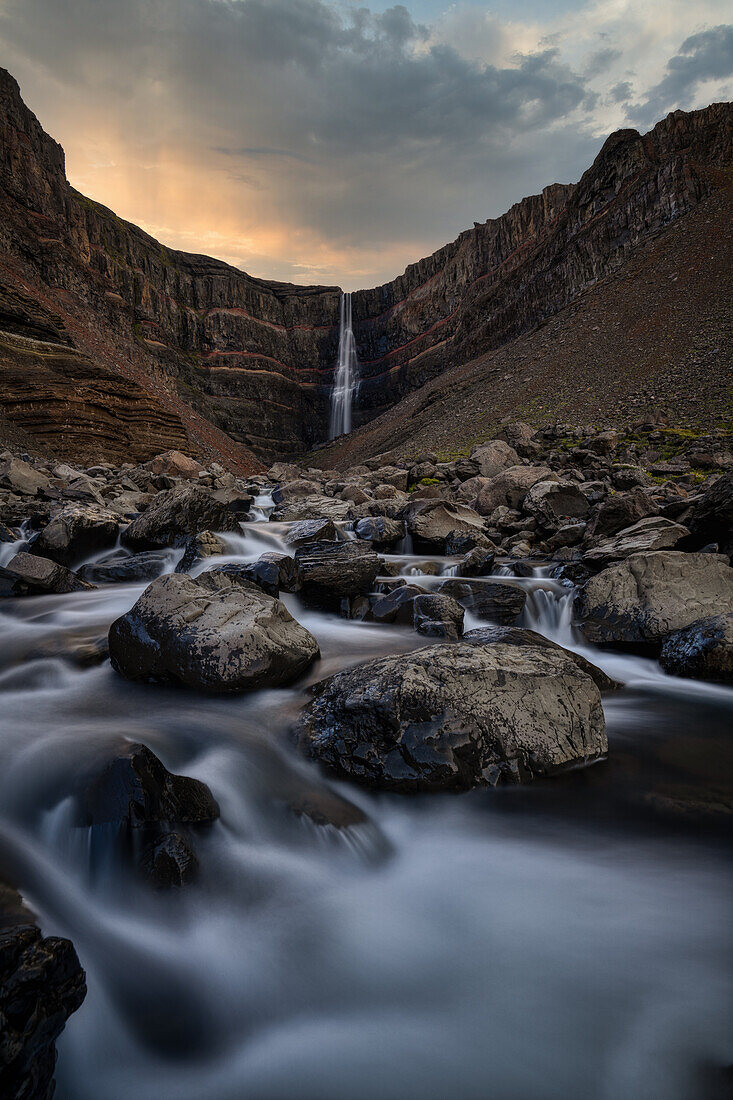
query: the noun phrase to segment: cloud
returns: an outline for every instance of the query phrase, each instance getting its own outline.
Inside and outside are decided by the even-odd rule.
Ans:
[[[672,109],[690,106],[699,85],[711,80],[718,80],[733,76],[733,25],[721,25],[688,37],[682,44],[678,53],[669,59],[663,79],[649,90],[643,103],[634,107],[631,116],[648,123]]]
[[[724,69],[704,31],[690,27],[683,0],[669,0],[671,14],[663,26],[646,0],[614,0],[556,9],[545,22],[502,19],[475,5],[452,4],[444,16],[424,24],[408,2],[380,12],[339,0],[0,0],[0,45],[4,62],[19,79],[26,100],[65,149],[72,183],[175,246],[217,254],[260,276],[364,285],[382,281],[451,238],[474,221],[501,214],[511,203],[553,181],[577,179],[597,150],[606,130],[624,123],[628,100],[694,94],[702,73]],[[639,49],[646,52],[649,92],[629,83],[629,69],[639,69]],[[699,0],[699,11],[715,10],[721,0]]]

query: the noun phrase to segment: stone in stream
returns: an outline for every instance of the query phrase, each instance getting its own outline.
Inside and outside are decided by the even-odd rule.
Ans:
[[[151,583],[130,610],[111,625],[109,636],[111,666],[126,678],[148,682],[172,682],[203,691],[223,694],[291,683],[320,655],[316,639],[291,616],[284,604],[264,593],[259,587],[219,569],[192,578],[184,574],[168,574]]]
[[[379,559],[369,543],[355,540],[341,543],[321,542],[298,548],[295,553],[295,560],[300,576],[302,593],[307,600],[326,606],[331,606],[342,598],[365,594],[372,590],[379,568]]]
[[[439,592],[452,597],[478,617],[503,625],[511,625],[515,623],[522,612],[526,601],[526,590],[517,584],[467,579],[450,578],[440,585]]]
[[[428,593],[415,596],[412,601],[413,613],[413,624],[416,631],[423,635],[457,640],[463,632],[464,610],[456,600],[446,594]]]
[[[477,547],[468,551],[462,559],[456,565],[456,576],[467,577],[486,576],[491,574],[494,565],[496,553],[495,549],[485,549]]]
[[[660,655],[660,662],[665,671],[676,676],[729,683],[733,681],[733,612],[697,620],[686,627],[670,634],[665,638]]]
[[[189,572],[197,564],[207,558],[223,554],[226,548],[221,539],[211,531],[202,531],[195,535],[190,536],[185,540],[183,556],[175,567],[176,573]]]
[[[105,558],[81,567],[78,574],[81,579],[95,585],[101,585],[119,583],[129,583],[154,580],[166,570],[168,559],[166,551],[150,551],[132,555],[122,551],[118,551]]]
[[[86,995],[85,974],[72,943],[67,939],[44,936],[16,890],[0,880],[0,1095],[6,1100],[50,1100],[54,1093],[55,1043],[70,1015],[80,1007]]]
[[[68,504],[58,512],[30,543],[31,552],[69,567],[92,553],[114,546],[118,537],[120,525],[119,515],[105,508],[91,504]]]
[[[180,545],[187,536],[192,536],[204,531],[239,531],[241,514],[230,507],[229,503],[218,499],[211,491],[195,485],[182,485],[157,494],[147,509],[122,532],[121,538],[122,544],[133,550],[148,550]]]
[[[579,669],[591,677],[601,692],[615,690],[622,686],[619,682],[611,678],[601,669],[579,654],[567,649],[534,630],[513,626],[488,626],[474,629],[463,635],[463,641],[477,645],[485,645],[502,644],[520,646],[535,646],[562,652],[577,665]]]
[[[608,750],[600,694],[593,680],[563,653],[535,646],[521,647],[506,645],[475,646],[460,642],[430,646],[411,653],[379,658],[345,670],[316,685],[314,698],[304,709],[294,731],[300,748],[343,776],[376,787],[398,791],[465,789],[480,785],[522,781],[596,759]]]
[[[461,504],[455,504],[442,499],[428,500],[421,499],[414,501],[407,505],[404,511],[404,517],[407,530],[412,537],[416,553],[445,553],[447,540],[459,536],[472,536],[478,541],[478,536],[485,537],[484,520],[473,509]]]
[[[333,521],[328,518],[307,520],[294,523],[283,537],[286,545],[296,547],[302,546],[321,541],[334,542],[339,541],[339,533]]]
[[[393,587],[387,592],[372,596],[370,600],[371,606],[370,617],[373,621],[381,623],[394,623],[404,625],[412,625],[414,620],[413,600],[417,596],[427,594],[425,589],[415,584],[401,582]]]
[[[674,548],[690,534],[687,528],[673,521],[660,516],[650,516],[602,541],[583,554],[583,561],[595,566],[604,565],[629,557],[633,554]]]
[[[195,876],[199,867],[186,826],[208,824],[219,818],[219,808],[208,787],[198,780],[169,772],[149,748],[141,743],[128,743],[91,773],[82,778],[75,793],[78,825],[88,827],[116,825],[123,843],[126,837],[140,837],[135,846],[138,867],[151,882],[160,887],[183,885]]]
[[[12,578],[16,578],[15,582],[17,590],[15,594],[60,594],[92,589],[94,586],[82,580],[73,572],[64,566],[40,556],[24,552],[20,552],[13,557],[8,564],[5,571]]]
[[[376,516],[360,519],[355,526],[355,532],[358,539],[369,542],[374,546],[383,549],[393,547],[402,540],[405,534],[404,522],[385,516]]]
[[[643,652],[658,653],[665,638],[670,633],[687,627],[700,618],[733,612],[733,572],[726,557],[717,554],[658,551],[634,555],[605,569],[590,579],[576,597],[575,607],[582,632],[590,642],[600,645],[611,645]]]

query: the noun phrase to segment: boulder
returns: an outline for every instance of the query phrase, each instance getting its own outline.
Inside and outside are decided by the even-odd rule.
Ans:
[[[585,447],[596,454],[602,456],[606,456],[612,453],[618,448],[619,438],[618,432],[611,430],[606,430],[590,438],[585,441]]]
[[[491,574],[494,566],[495,558],[495,549],[473,548],[456,564],[456,575],[460,577],[468,577],[487,576]]]
[[[498,582],[490,582],[479,580],[451,578],[442,583],[439,590],[441,594],[450,595],[464,607],[479,618],[489,620],[500,625],[510,625],[515,623],[523,611],[526,600],[526,591],[523,587],[510,583]]]
[[[539,525],[549,531],[554,531],[559,527],[571,521],[583,520],[591,509],[587,498],[575,483],[566,481],[541,481],[534,484],[527,493],[523,502],[523,510],[534,517]]]
[[[658,513],[658,506],[649,494],[638,488],[628,492],[614,494],[601,504],[589,519],[586,533],[588,537],[595,537],[612,535],[631,526],[640,520]]]
[[[384,516],[370,516],[359,520],[355,526],[355,532],[358,538],[382,549],[392,547],[404,537],[405,531],[404,522]]]
[[[300,589],[301,581],[299,568],[294,558],[286,554],[272,551],[261,555],[257,562],[264,563],[273,563],[277,566],[280,589],[286,592],[295,592]]]
[[[637,554],[608,567],[590,579],[576,597],[576,611],[584,637],[594,644],[623,647],[644,652],[658,652],[666,635],[689,626],[698,619],[733,611],[733,572],[724,556],[712,554],[690,554],[667,550],[650,553]]]
[[[414,627],[417,632],[423,635],[457,640],[463,632],[464,610],[457,601],[448,595],[436,593],[415,595],[412,602]]]
[[[285,535],[284,540],[287,545],[297,547],[320,541],[334,542],[339,540],[339,533],[332,519],[328,518],[306,520],[294,523]]]
[[[413,602],[416,596],[425,595],[426,591],[418,585],[409,583],[399,585],[384,593],[371,599],[370,618],[374,621],[382,623],[395,623],[405,625],[412,625],[414,621],[414,611]]]
[[[471,460],[478,465],[478,474],[485,478],[492,478],[505,469],[519,465],[519,457],[514,448],[504,441],[497,438],[487,443],[479,445],[471,450]]]
[[[717,479],[702,495],[692,508],[691,514],[687,517],[686,522],[699,547],[712,542],[717,543],[729,556],[733,555],[733,472],[729,472]]]
[[[269,595],[275,597],[279,596],[280,586],[280,569],[277,562],[260,559],[254,562],[242,563],[227,563],[217,567],[217,572],[248,582],[257,586]]]
[[[161,575],[168,565],[168,555],[163,551],[152,551],[131,555],[124,551],[118,551],[105,558],[84,566],[78,571],[78,575],[82,580],[95,585],[102,585],[116,583],[129,583],[152,580]]]
[[[109,634],[110,657],[113,668],[128,679],[152,682],[167,681],[214,693],[235,692],[290,683],[299,676],[320,653],[315,638],[292,617],[285,606],[254,585],[215,569],[194,579],[184,574],[169,574],[152,582],[130,610],[112,624]]]
[[[477,646],[460,643],[434,645],[411,653],[379,658],[341,672],[315,686],[315,699],[305,708],[295,730],[300,748],[346,778],[389,790],[404,791],[466,789],[479,785],[521,781],[597,758],[608,750],[600,694],[592,679],[564,654],[532,646],[524,648],[506,645]]]
[[[0,463],[0,487],[25,496],[35,496],[40,492],[47,492],[51,486],[49,479],[23,460],[7,455]]]
[[[119,515],[105,508],[91,504],[69,504],[60,510],[31,542],[32,552],[67,566],[72,566],[90,554],[114,546],[118,537],[120,521]]]
[[[673,548],[690,534],[687,528],[661,516],[650,516],[604,540],[584,553],[584,560],[595,565],[606,565],[626,558],[636,553],[654,551]]]
[[[600,691],[617,690],[621,685],[581,655],[565,648],[541,634],[530,629],[513,626],[488,626],[474,629],[463,634],[463,641],[477,645],[486,645],[501,644],[521,646],[534,646],[545,649],[559,650],[575,663],[580,670],[590,676]]]
[[[7,1100],[50,1100],[54,1093],[55,1043],[69,1016],[81,1006],[86,994],[85,974],[72,943],[67,939],[44,936],[34,922],[33,917],[18,901],[17,905],[9,905],[10,888],[0,885],[0,1095]]]
[[[733,612],[697,620],[686,627],[670,634],[665,638],[660,655],[660,662],[665,671],[676,676],[729,683],[733,682]]]
[[[175,568],[175,572],[188,572],[198,563],[208,558],[224,554],[226,549],[225,545],[221,539],[211,531],[202,531],[185,539],[183,555]]]
[[[194,459],[176,450],[172,450],[157,455],[145,464],[145,468],[149,470],[155,476],[164,475],[175,478],[196,479],[204,472],[204,467]]]
[[[7,573],[16,578],[20,589],[24,588],[31,594],[53,593],[59,594],[92,589],[92,585],[80,579],[75,573],[51,560],[21,551],[11,559],[6,568]]]
[[[240,525],[236,512],[232,512],[227,503],[217,500],[209,490],[196,485],[183,485],[158,493],[144,513],[133,521],[122,533],[121,542],[132,550],[147,550],[179,545],[188,537],[203,531],[240,531]]]
[[[416,553],[444,553],[447,541],[456,535],[479,536],[484,534],[484,520],[472,508],[442,500],[418,500],[407,505],[404,513],[407,530],[411,534]]]
[[[379,568],[379,559],[369,543],[357,540],[340,543],[322,542],[298,548],[295,554],[296,564],[299,570],[303,595],[308,599],[329,603],[340,598],[368,593],[373,587]]]
[[[286,504],[309,497],[320,495],[320,486],[317,482],[301,478],[297,478],[279,485],[273,490],[272,497],[276,504]]]
[[[505,506],[518,509],[523,503],[529,489],[538,482],[550,480],[553,476],[548,466],[525,466],[517,465],[509,468],[493,477],[488,484],[482,487],[476,498],[475,509],[481,516],[490,516],[498,507]]]

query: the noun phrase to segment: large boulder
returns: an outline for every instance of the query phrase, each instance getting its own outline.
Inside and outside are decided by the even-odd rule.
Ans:
[[[464,607],[479,618],[489,620],[499,625],[511,625],[515,623],[523,611],[526,600],[526,590],[521,586],[507,582],[451,578],[442,583],[439,590],[441,594],[450,595]]]
[[[0,489],[6,489],[22,495],[35,496],[40,492],[46,492],[51,487],[48,477],[36,470],[24,461],[6,454],[0,462]]]
[[[694,506],[686,522],[699,546],[715,541],[728,555],[733,555],[733,470],[718,478]]]
[[[72,943],[67,939],[44,936],[13,889],[0,882],[0,1095],[7,1100],[50,1100],[54,1093],[55,1043],[70,1015],[80,1007],[86,994],[85,974]]]
[[[541,481],[533,484],[523,500],[523,510],[533,516],[541,527],[551,531],[571,521],[583,520],[588,514],[590,506],[587,498],[575,483],[566,481]]]
[[[414,596],[413,602],[413,624],[416,631],[422,635],[457,640],[463,632],[464,610],[457,601],[448,595],[440,593],[427,593]]]
[[[626,558],[634,554],[674,548],[690,534],[687,528],[673,521],[660,516],[650,516],[604,540],[584,553],[584,560],[595,565],[606,565]]]
[[[120,517],[116,513],[93,504],[70,504],[61,509],[31,542],[32,552],[67,566],[73,566],[92,553],[114,546],[119,533]]]
[[[68,568],[46,558],[20,551],[9,562],[5,571],[14,578],[18,594],[60,594],[90,589],[94,586],[82,580]]]
[[[733,679],[733,612],[698,620],[690,625],[667,636],[661,649],[660,662],[665,671],[676,676],[730,683]]]
[[[723,555],[706,554],[688,554],[676,551],[660,551],[653,553],[637,554],[608,567],[587,582],[576,598],[576,609],[583,635],[594,644],[624,647],[642,651],[658,652],[666,635],[689,626],[698,619],[733,611],[733,571]]]
[[[458,536],[470,536],[474,540],[485,540],[484,519],[473,509],[461,504],[456,504],[440,499],[433,500],[420,500],[410,503],[405,510],[405,520],[408,532],[411,534],[416,553],[445,553],[447,541]]]
[[[101,560],[82,566],[78,573],[80,579],[95,585],[101,585],[117,583],[129,583],[154,580],[166,570],[168,563],[168,555],[163,551],[150,551],[137,554],[129,554],[124,551],[118,551]]]
[[[635,524],[646,517],[657,514],[660,507],[649,494],[639,487],[626,492],[613,494],[600,504],[589,519],[586,533],[590,537],[610,536]]]
[[[498,507],[505,506],[515,509],[521,507],[530,488],[538,482],[551,480],[553,476],[548,466],[525,466],[517,465],[509,468],[498,474],[479,490],[475,504],[475,509],[481,516],[490,516]]]
[[[328,603],[341,598],[369,592],[373,587],[379,568],[379,559],[369,543],[357,540],[340,543],[321,542],[298,548],[295,553],[295,560],[299,571],[302,591],[305,598]]]
[[[297,547],[321,541],[333,542],[339,540],[339,533],[332,519],[328,518],[307,520],[294,523],[284,536],[285,543],[290,546]]]
[[[194,579],[184,574],[170,574],[153,581],[127,613],[115,621],[109,631],[110,659],[115,670],[128,679],[150,682],[167,681],[214,693],[235,692],[289,683],[296,679],[320,653],[315,638],[293,618],[283,604],[247,582],[214,569]]]
[[[471,459],[478,467],[478,475],[487,478],[492,478],[505,469],[519,465],[519,457],[514,448],[504,441],[498,438],[487,443],[479,445],[471,450]]]
[[[476,646],[459,643],[434,645],[413,653],[379,658],[341,672],[319,684],[313,701],[305,708],[295,731],[300,748],[343,776],[373,786],[400,791],[436,790],[520,781],[597,758],[608,750],[600,695],[593,681],[562,653],[503,645]]]
[[[147,550],[179,545],[188,537],[203,531],[240,531],[238,514],[230,508],[228,502],[217,499],[210,491],[196,485],[182,485],[157,494],[145,512],[137,518],[122,532],[121,542],[132,550]]]
[[[203,466],[195,460],[177,450],[172,450],[157,455],[145,464],[150,473],[156,476],[164,475],[170,477],[186,479],[198,479],[199,475],[204,472]]]
[[[370,516],[359,520],[354,527],[357,538],[370,543],[374,546],[383,549],[392,547],[404,538],[405,530],[403,522],[386,516]]]
[[[608,691],[618,689],[621,685],[581,655],[565,648],[558,643],[533,630],[514,626],[487,626],[473,629],[463,635],[463,641],[475,645],[483,645],[504,644],[524,647],[533,646],[562,652],[577,665],[580,670],[590,676],[600,691]]]

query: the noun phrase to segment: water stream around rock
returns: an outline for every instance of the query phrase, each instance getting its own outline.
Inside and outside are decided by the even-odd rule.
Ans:
[[[242,1100],[328,1100],[484,1098],[685,1099],[705,1095],[710,1074],[731,1062],[730,881],[721,840],[714,831],[668,826],[646,811],[663,769],[685,763],[690,784],[713,782],[718,752],[724,752],[733,714],[733,690],[666,677],[654,661],[582,650],[626,687],[605,699],[610,748],[608,762],[531,786],[409,799],[335,785],[366,812],[371,824],[340,832],[292,815],[283,793],[299,783],[324,784],[318,769],[296,757],[286,735],[308,683],[356,661],[429,643],[406,628],[352,622],[302,608],[296,596],[284,597],[292,611],[318,638],[323,655],[304,684],[227,699],[126,682],[105,665],[79,671],[57,654],[68,636],[101,634],[145,589],[142,584],[4,602],[0,624],[0,837],[47,932],[71,936],[88,975],[89,994],[58,1042],[57,1096],[65,1100]],[[74,775],[121,736],[146,742],[171,770],[205,780],[221,804],[221,818],[199,842],[200,880],[179,892],[154,893],[113,860],[103,841],[71,823],[69,793]],[[521,581],[530,591],[523,623],[578,650],[569,590],[540,574]],[[252,560],[281,545],[282,526],[266,522],[268,500],[257,503],[261,519],[228,539],[226,560]],[[417,568],[420,558],[402,557],[404,574]]]

